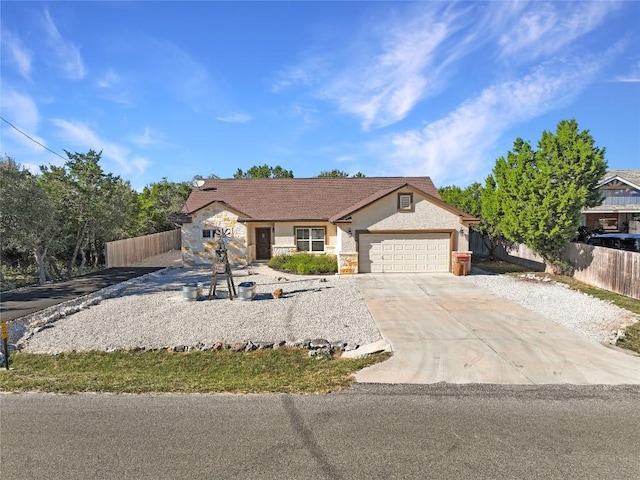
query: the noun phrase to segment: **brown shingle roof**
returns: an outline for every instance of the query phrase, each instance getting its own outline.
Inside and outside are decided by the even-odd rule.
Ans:
[[[200,189],[194,188],[183,209],[183,213],[190,214],[214,202],[222,202],[239,213],[242,220],[267,221],[304,220],[328,220],[336,214],[358,205],[369,197],[374,197],[384,191],[390,192],[406,184],[418,189],[435,198],[440,199],[438,192],[429,177],[381,177],[347,178],[318,177],[294,179],[287,178],[267,179],[208,179]]]

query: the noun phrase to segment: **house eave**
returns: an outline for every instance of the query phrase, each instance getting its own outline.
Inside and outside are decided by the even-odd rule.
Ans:
[[[312,222],[331,223],[329,219],[323,218],[273,218],[259,218],[239,217],[237,221],[244,223],[284,223],[307,222]]]

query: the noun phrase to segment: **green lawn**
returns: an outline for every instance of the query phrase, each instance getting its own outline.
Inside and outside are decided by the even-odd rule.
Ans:
[[[473,262],[474,266],[490,272],[499,274],[516,275],[527,272],[540,276],[550,276],[553,280],[569,285],[572,289],[577,290],[602,300],[610,302],[619,307],[634,313],[640,315],[640,301],[632,298],[587,285],[570,277],[538,272],[533,272],[522,266],[502,261],[497,261],[493,262],[481,259]],[[640,353],[640,321],[628,327],[625,331],[625,338],[620,340],[617,345],[624,348]]]
[[[0,370],[0,392],[22,392],[31,391],[61,393],[94,392],[129,393],[171,392],[176,393],[298,393],[307,394],[326,393],[343,389],[353,383],[353,373],[367,366],[387,359],[390,354],[379,354],[360,359],[322,359],[308,356],[307,350],[288,348],[237,353],[229,350],[181,353],[163,351],[65,353],[53,355],[18,353],[11,356],[10,371]]]

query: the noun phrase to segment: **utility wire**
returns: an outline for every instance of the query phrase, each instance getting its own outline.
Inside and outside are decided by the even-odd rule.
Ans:
[[[32,141],[45,149],[50,152],[59,157],[66,162],[68,159],[62,156],[36,140],[27,134],[5,119],[1,116],[0,115],[0,119],[6,123],[11,127]]]

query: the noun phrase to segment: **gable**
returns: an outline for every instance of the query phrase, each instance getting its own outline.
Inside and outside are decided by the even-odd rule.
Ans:
[[[351,220],[352,228],[356,230],[403,230],[426,229],[456,229],[461,222],[472,220],[469,216],[463,217],[464,213],[410,186],[406,186],[386,195],[353,213]],[[405,209],[399,207],[399,198],[404,195],[411,195],[412,201],[412,208]]]
[[[609,171],[598,185],[601,190],[622,189],[631,189],[640,192],[640,170],[625,170],[621,171]]]
[[[219,202],[240,213],[240,221],[267,221],[328,220],[337,213],[346,209],[379,192],[409,183],[429,195],[439,200],[439,195],[436,188],[428,177],[376,177],[354,178],[329,178],[320,177],[308,179],[208,179],[202,188],[194,188],[183,209],[183,213],[191,214],[214,202]]]

